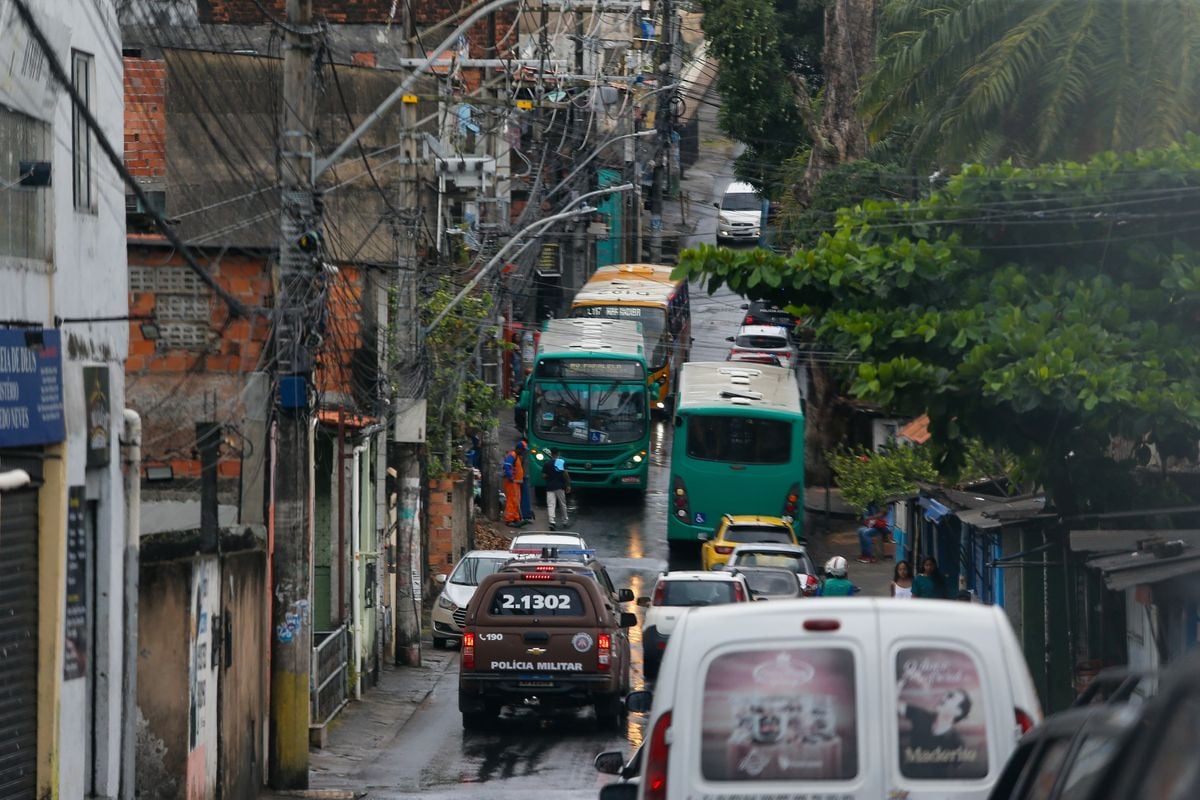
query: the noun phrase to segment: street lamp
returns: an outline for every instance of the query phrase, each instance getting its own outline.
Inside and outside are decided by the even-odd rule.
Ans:
[[[472,279],[429,324],[422,332],[424,336],[428,335],[457,304],[462,301],[495,266],[501,262],[518,240],[531,233],[538,232],[559,220],[592,213],[598,209],[591,206],[586,206],[573,210],[566,210],[534,222],[517,232],[501,248],[477,273]],[[618,186],[608,187],[581,195],[568,203],[567,208],[582,201],[593,197],[628,191],[634,188],[633,184],[623,184]]]

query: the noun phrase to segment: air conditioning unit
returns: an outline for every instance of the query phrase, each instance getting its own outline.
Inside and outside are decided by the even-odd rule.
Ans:
[[[140,214],[145,215],[157,214],[162,216],[165,212],[165,191],[148,191],[144,193],[149,205],[144,204],[135,194],[126,194],[126,213],[130,215]]]

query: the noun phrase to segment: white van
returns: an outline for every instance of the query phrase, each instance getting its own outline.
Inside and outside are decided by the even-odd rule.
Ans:
[[[1011,627],[999,608],[951,601],[829,598],[722,606],[695,610],[679,622],[663,658],[655,693],[637,692],[627,698],[630,710],[650,710],[637,797],[644,800],[787,797],[868,800],[985,800],[1021,734],[1042,718],[1035,690]]]
[[[717,242],[740,240],[746,241],[756,240],[760,237],[762,200],[752,185],[747,183],[735,182],[729,185],[719,203],[714,204],[718,209]]]

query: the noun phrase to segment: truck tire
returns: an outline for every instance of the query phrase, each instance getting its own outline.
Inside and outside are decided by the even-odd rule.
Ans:
[[[615,730],[620,728],[623,720],[627,714],[622,698],[619,694],[607,695],[598,698],[594,705],[598,728],[605,730]]]

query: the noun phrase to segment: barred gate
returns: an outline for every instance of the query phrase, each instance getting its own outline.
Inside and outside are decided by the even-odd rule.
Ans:
[[[332,631],[314,631],[315,642],[312,650],[310,672],[310,724],[316,728],[326,724],[348,703],[349,691],[348,661],[349,657],[349,632],[345,624]]]

